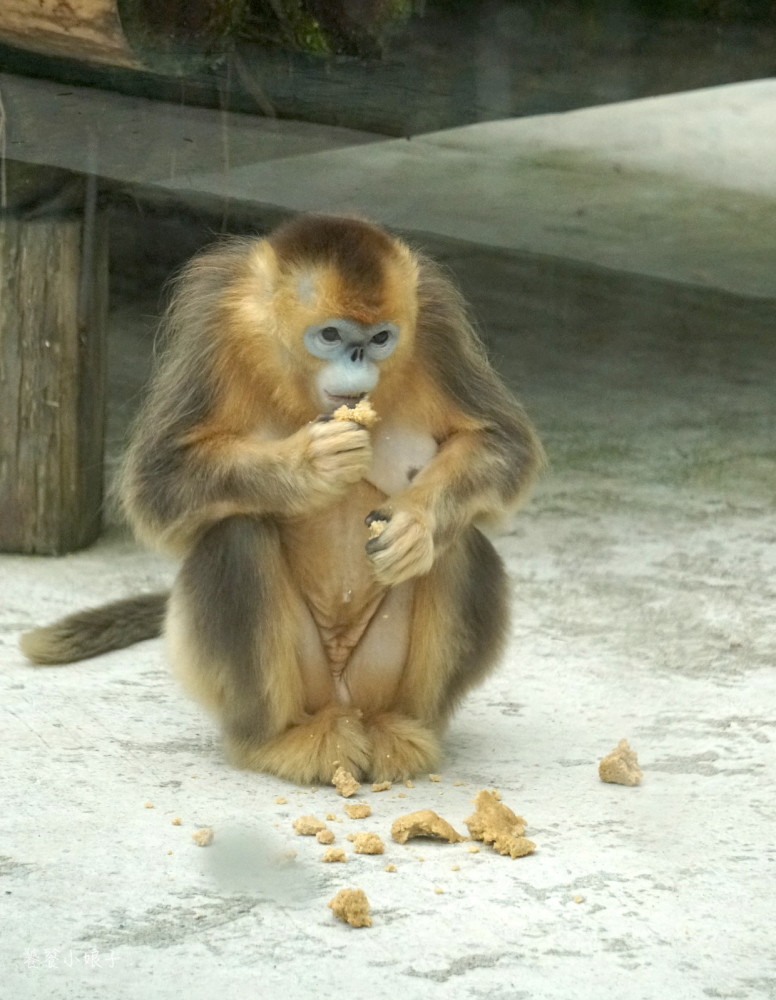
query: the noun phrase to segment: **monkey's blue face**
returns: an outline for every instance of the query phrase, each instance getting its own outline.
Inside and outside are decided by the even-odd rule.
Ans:
[[[379,363],[392,354],[398,342],[399,331],[395,324],[388,322],[366,325],[347,318],[326,319],[307,328],[304,334],[304,344],[310,354],[325,362],[316,375],[316,386],[320,401],[326,413],[345,403],[351,403],[374,389],[379,379]]]

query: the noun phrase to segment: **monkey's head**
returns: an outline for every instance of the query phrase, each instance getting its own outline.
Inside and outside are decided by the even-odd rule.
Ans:
[[[405,360],[412,356],[417,312],[417,264],[409,248],[379,228],[361,220],[308,216],[290,221],[257,245],[252,266],[263,274],[262,328],[267,334],[261,350],[272,350],[282,372],[287,411],[289,378],[294,391],[293,409],[298,412],[330,412],[345,403],[351,404],[370,393],[378,408],[380,392],[399,377]]]

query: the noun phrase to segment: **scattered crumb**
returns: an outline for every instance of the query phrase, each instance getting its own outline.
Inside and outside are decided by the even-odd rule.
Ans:
[[[347,857],[346,853],[342,848],[336,847],[329,847],[323,854],[321,860],[326,863],[343,862],[343,863],[347,861]]]
[[[371,789],[372,792],[380,792],[390,790],[392,787],[392,782],[388,781],[381,782],[372,784]]]
[[[359,783],[350,772],[339,766],[335,772],[332,779],[332,784],[340,795],[344,797],[349,797],[356,793],[361,787]]]
[[[403,799],[407,797],[405,793],[399,793],[397,796],[397,798],[399,798]]]
[[[182,821],[180,817],[176,817],[172,819],[171,824],[177,826],[178,826],[182,825]]]
[[[428,777],[431,782],[440,782],[441,780],[441,776],[437,774],[429,774]]]
[[[173,851],[172,850],[168,850],[167,853],[167,855],[172,855],[173,853]]]
[[[464,821],[473,839],[490,844],[500,853],[515,858],[532,853],[536,847],[534,843],[523,836],[526,826],[525,820],[513,812],[499,800],[496,793],[484,790],[479,792],[475,800],[475,812]]]
[[[275,799],[275,803],[280,805],[287,804],[287,799],[284,797],[276,797]]]
[[[437,894],[443,894],[444,892],[445,891],[441,888],[437,887],[434,888],[434,893]]]
[[[290,849],[283,852],[280,857],[284,861],[292,861],[296,859],[297,855],[297,851],[293,849]]]
[[[332,413],[332,417],[336,420],[345,421],[354,421],[369,429],[380,419],[368,399],[365,398],[358,401],[356,405],[352,407],[345,405],[339,407]]]
[[[368,538],[373,539],[380,536],[388,525],[388,520],[374,519],[368,526]]]
[[[392,864],[389,864],[385,866],[384,870],[387,872],[396,872],[397,870],[396,866]]]
[[[324,828],[316,833],[316,838],[318,842],[325,845],[333,843],[335,838],[334,832],[326,828]]]
[[[450,870],[453,871],[460,871],[460,866],[458,865],[453,865]]]
[[[458,780],[454,782],[454,786],[457,787],[461,787],[466,785],[467,783],[463,781]]]
[[[471,846],[467,848],[468,852],[471,853],[475,854],[480,852],[480,848],[475,846]]]
[[[148,801],[144,803],[144,807],[147,809],[151,809],[155,808],[154,804],[152,802]]]
[[[212,828],[202,828],[192,833],[192,839],[198,846],[203,847],[209,846],[214,841],[214,832]]]
[[[352,839],[355,852],[359,854],[367,854],[372,855],[384,853],[384,845],[382,839],[376,833],[358,833]]]
[[[644,774],[639,767],[636,752],[631,749],[626,739],[621,739],[616,748],[599,762],[599,775],[602,781],[629,786],[639,785]]]
[[[576,896],[574,897],[573,898],[573,902],[577,904],[584,902],[585,897],[583,896]]]
[[[365,803],[348,804],[344,808],[349,818],[354,819],[360,819],[369,817],[372,813],[371,807]]]
[[[314,836],[326,828],[324,823],[316,817],[311,815],[307,815],[297,818],[293,823],[293,828],[297,834],[307,836]]]
[[[462,842],[465,838],[457,833],[451,825],[436,813],[428,809],[414,812],[398,818],[394,822],[391,829],[391,837],[399,843],[405,843],[408,839],[416,837],[438,837],[452,843]]]
[[[342,889],[329,901],[328,905],[332,910],[335,916],[354,927],[368,927],[373,924],[369,912],[369,904],[365,893],[360,889]]]
[[[337,821],[337,816],[333,813],[327,813],[326,816],[326,820],[331,822],[333,821]]]
[[[406,788],[414,788],[415,786],[413,781],[411,780],[406,780],[404,783]]]

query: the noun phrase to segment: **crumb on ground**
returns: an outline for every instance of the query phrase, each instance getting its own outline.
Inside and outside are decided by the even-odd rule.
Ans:
[[[433,811],[428,809],[414,812],[400,817],[395,820],[391,829],[391,835],[394,840],[403,844],[409,839],[417,837],[437,837],[452,843],[462,842],[465,838],[456,832],[450,824]]]
[[[632,786],[639,785],[644,774],[639,766],[636,752],[630,748],[627,739],[621,739],[616,748],[599,762],[599,776],[603,782]]]
[[[203,847],[209,846],[214,841],[214,832],[212,828],[202,828],[192,833],[192,839],[198,846]]]
[[[384,853],[384,845],[382,840],[378,834],[366,832],[357,834],[352,837],[352,842],[356,853],[374,855]]]
[[[326,828],[325,823],[314,816],[309,815],[299,817],[293,821],[293,828],[297,834],[305,836],[314,836]]]
[[[533,853],[536,847],[534,843],[523,836],[526,828],[526,823],[523,817],[517,815],[500,801],[497,793],[481,790],[475,800],[475,812],[464,821],[473,839],[489,844],[502,855],[508,855],[514,859]]]
[[[347,861],[347,855],[343,848],[336,847],[329,847],[323,854],[321,860],[326,863],[343,863]]]
[[[332,779],[332,784],[340,795],[344,797],[349,797],[355,794],[361,787],[359,783],[350,772],[340,766],[336,770]]]
[[[372,813],[371,807],[365,803],[355,803],[343,806],[349,818],[354,819],[360,819],[369,817]]]
[[[369,902],[363,890],[359,889],[342,889],[329,901],[328,905],[332,910],[335,916],[354,927],[366,927],[373,926],[369,910]]]

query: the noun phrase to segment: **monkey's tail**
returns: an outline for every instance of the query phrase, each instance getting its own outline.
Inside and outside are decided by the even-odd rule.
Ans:
[[[159,636],[162,630],[169,593],[159,592],[118,600],[102,606],[77,612],[50,625],[37,628],[22,635],[20,639],[20,649],[33,663],[44,665],[62,664],[85,659],[132,645],[143,640]]]

